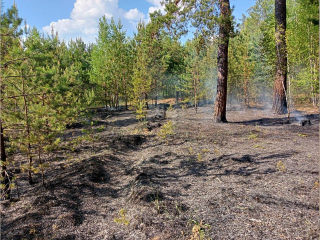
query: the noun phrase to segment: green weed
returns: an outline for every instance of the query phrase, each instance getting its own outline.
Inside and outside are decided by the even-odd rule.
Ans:
[[[192,147],[190,146],[188,150],[189,154],[189,155],[193,155],[194,153],[194,151]]]
[[[256,139],[258,136],[258,135],[251,132],[249,136],[248,134],[248,140]]]
[[[168,143],[168,137],[169,135],[173,135],[175,134],[174,130],[174,126],[172,122],[173,121],[169,121],[161,127],[160,130],[157,135],[158,135],[158,137],[164,140],[166,140],[167,145]]]
[[[123,209],[120,209],[119,212],[120,217],[119,218],[115,218],[114,221],[119,224],[121,224],[128,225],[130,222],[129,218],[128,220],[126,216],[127,210]]]
[[[210,239],[206,233],[207,230],[210,230],[211,226],[208,224],[204,224],[202,220],[200,222],[195,220],[192,220],[190,221],[193,226],[192,229],[192,233],[188,240],[201,240]]]
[[[252,147],[256,148],[260,148],[264,149],[265,147],[261,145],[260,145],[257,144]]]
[[[147,113],[145,103],[146,102],[140,101],[137,103],[136,110],[136,115],[137,113],[136,118],[137,120],[142,121],[146,119],[146,115]]]
[[[211,151],[208,149],[202,149],[201,152],[204,153],[209,153]]]
[[[306,134],[302,134],[298,133],[298,136],[303,137],[307,137],[307,135]]]
[[[282,161],[278,161],[277,163],[277,167],[278,171],[282,172],[286,172],[286,166]]]

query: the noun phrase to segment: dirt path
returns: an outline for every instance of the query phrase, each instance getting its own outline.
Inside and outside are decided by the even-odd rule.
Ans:
[[[184,239],[224,239],[318,239],[319,199],[318,167],[319,155],[319,113],[294,112],[289,125],[285,124],[286,116],[279,117],[266,110],[257,108],[247,109],[230,109],[227,114],[228,124],[213,124],[212,119],[212,107],[201,107],[196,116],[193,109],[176,109],[167,112],[167,120],[158,120],[162,125],[169,121],[173,121],[175,134],[164,140],[157,138],[158,127],[148,132],[144,126],[136,121],[134,115],[128,111],[109,113],[102,112],[98,113],[94,129],[100,128],[100,132],[93,130],[95,136],[100,136],[94,143],[84,142],[69,148],[66,143],[63,148],[52,157],[55,159],[47,173],[48,190],[44,191],[40,184],[28,186],[25,174],[21,174],[19,184],[22,196],[19,202],[2,202],[2,239]],[[78,127],[67,131],[63,139],[67,142],[83,135]],[[311,125],[301,126],[298,119],[310,119]],[[151,110],[149,116],[155,113]]]

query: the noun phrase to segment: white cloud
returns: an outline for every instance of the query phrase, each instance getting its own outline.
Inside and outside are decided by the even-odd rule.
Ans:
[[[164,6],[161,5],[161,1],[163,0],[148,0],[146,1],[150,3],[155,6],[149,7],[148,14],[148,19],[145,20],[148,22],[150,21],[150,14],[156,11],[159,11],[160,9],[161,13],[162,13],[166,12],[164,10]]]
[[[145,15],[136,8],[135,9],[131,9],[126,13],[124,15],[125,18],[129,20],[137,21],[141,21],[139,20],[144,19]]]
[[[149,14],[159,10],[161,10],[161,8],[157,7],[150,7],[148,12]]]
[[[105,13],[104,16],[107,18],[105,19],[110,19],[114,16],[113,15],[109,13]]]
[[[162,7],[161,2],[163,0],[147,0],[148,2],[157,7],[161,8]]]
[[[141,20],[149,23],[150,19],[149,14],[159,10],[164,13],[164,8],[161,4],[161,0],[144,0],[153,5],[149,9],[148,13],[141,12],[136,8],[126,11],[118,7],[119,0],[76,0],[73,10],[70,14],[70,18],[65,19],[61,19],[55,22],[51,22],[49,26],[43,27],[43,31],[50,34],[52,27],[57,31],[61,39],[68,41],[72,38],[81,37],[86,42],[94,42],[98,34],[98,26],[99,20],[103,15],[108,19],[114,18],[116,22],[120,19],[123,26],[123,30],[131,31],[136,29],[137,23]]]
[[[98,24],[99,20],[102,16],[106,16],[107,19],[111,19],[112,16],[116,21],[124,15],[126,11],[118,7],[118,0],[76,0],[74,7],[68,19],[61,19],[56,22],[51,22],[49,26],[43,27],[43,30],[48,33],[52,32],[51,31],[52,27],[58,32],[59,36],[67,41],[73,38],[79,37],[81,36],[84,41],[89,42],[94,42],[98,32]]]

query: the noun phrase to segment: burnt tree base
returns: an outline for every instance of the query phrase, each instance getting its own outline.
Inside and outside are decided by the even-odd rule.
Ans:
[[[215,117],[213,121],[216,123],[228,123],[227,119],[224,117]]]
[[[278,91],[277,93],[274,94],[274,99],[272,109],[275,114],[286,114],[288,113],[286,97],[281,94],[280,95]]]
[[[306,120],[302,120],[300,123],[301,126],[311,125],[311,121],[308,119]]]

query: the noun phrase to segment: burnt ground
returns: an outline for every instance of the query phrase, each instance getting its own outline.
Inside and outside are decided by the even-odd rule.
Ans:
[[[213,107],[200,107],[197,115],[193,109],[174,109],[167,112],[167,118],[154,120],[162,125],[171,120],[174,125],[175,134],[161,140],[157,135],[160,129],[157,123],[149,132],[146,124],[137,122],[133,113],[129,111],[107,112],[101,110],[95,115],[96,121],[91,130],[94,141],[86,140],[75,142],[78,136],[84,136],[82,129],[91,127],[81,124],[71,126],[62,137],[63,141],[61,149],[48,157],[49,167],[46,172],[46,189],[42,188],[40,174],[35,175],[36,184],[28,186],[25,172],[20,174],[18,183],[21,199],[16,199],[17,190],[13,190],[13,200],[2,202],[1,239],[151,239],[155,240],[180,239],[319,239],[319,233],[319,164],[319,112],[296,112],[292,115],[290,124],[285,124],[286,116],[273,115],[270,111],[261,108],[239,109],[229,109],[227,116],[229,123],[219,124],[212,122]],[[300,118],[309,119],[312,124],[303,126],[299,123]],[[155,116],[155,109],[148,112],[149,120]]]

